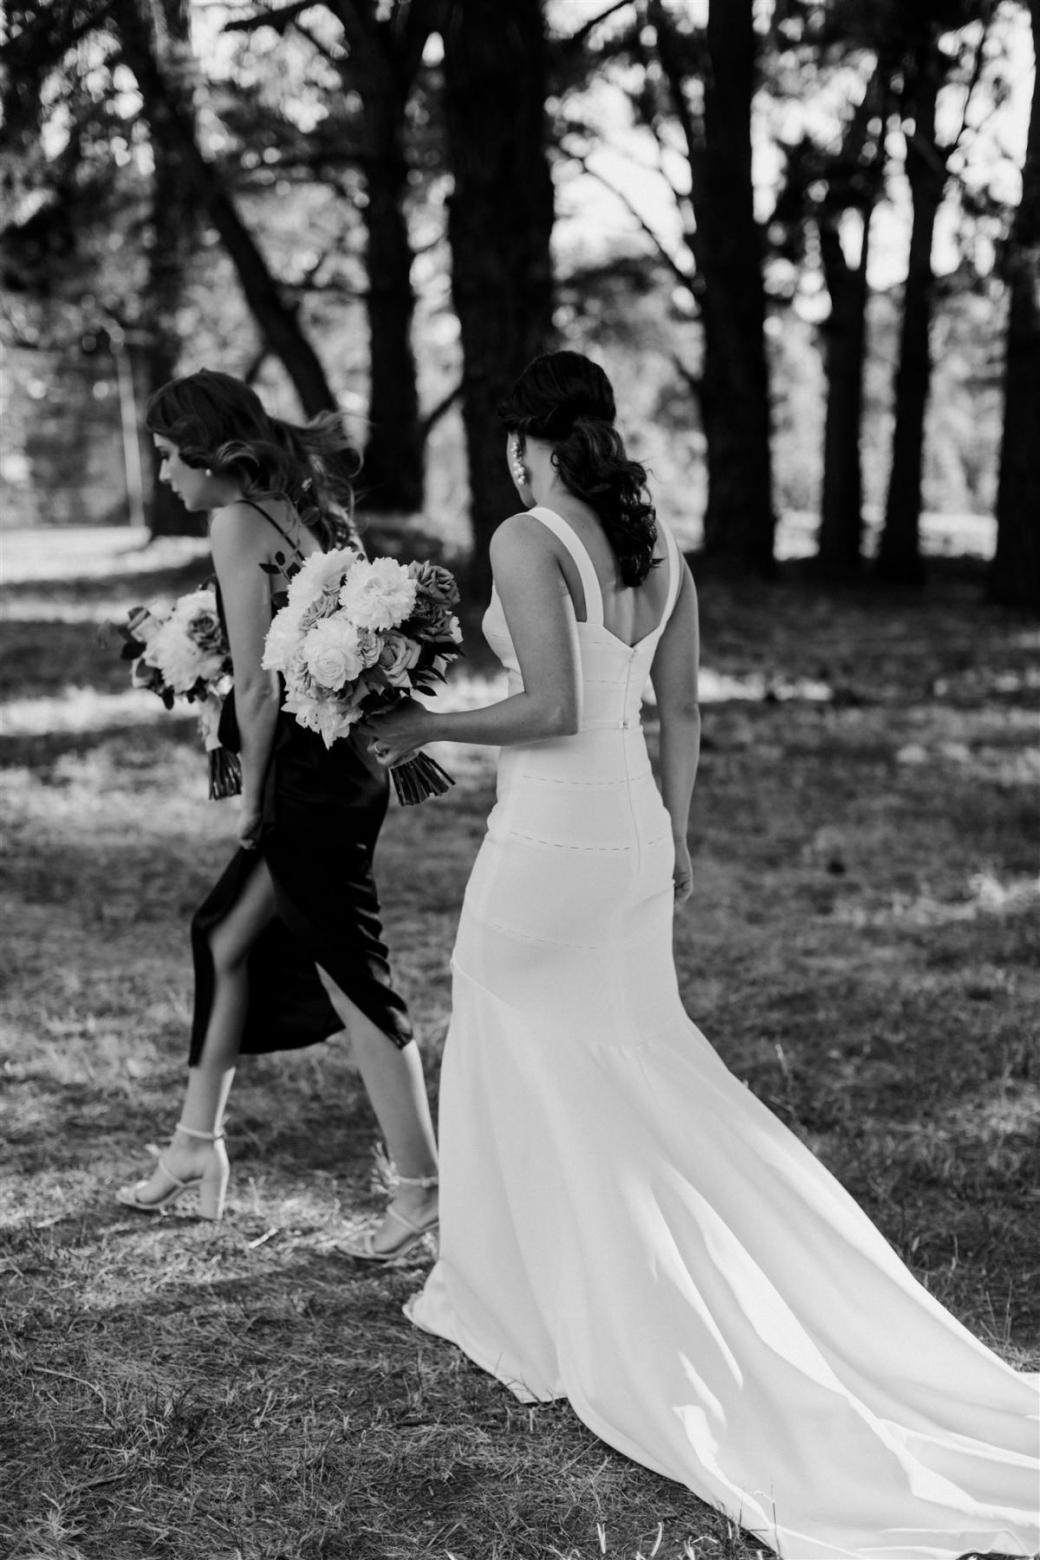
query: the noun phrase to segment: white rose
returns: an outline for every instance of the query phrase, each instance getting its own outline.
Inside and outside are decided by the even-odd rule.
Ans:
[[[364,660],[360,650],[356,629],[341,613],[319,621],[307,634],[303,644],[303,652],[307,669],[316,684],[324,688],[337,690],[354,681],[364,668]]]
[[[397,632],[390,632],[385,637],[382,650],[379,656],[379,665],[389,683],[398,687],[410,687],[408,672],[418,661],[420,648],[416,642]]]
[[[384,558],[373,561],[362,560],[345,580],[339,595],[340,605],[357,627],[379,631],[393,628],[407,619],[415,605],[418,584],[406,568],[393,559]]]

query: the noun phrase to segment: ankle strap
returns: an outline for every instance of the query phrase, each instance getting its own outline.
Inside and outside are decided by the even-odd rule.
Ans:
[[[429,1177],[407,1177],[399,1174],[394,1164],[389,1158],[382,1144],[377,1144],[373,1151],[374,1164],[373,1171],[373,1185],[374,1189],[393,1194],[399,1186],[407,1186],[429,1189],[439,1186],[439,1179],[436,1174]]]
[[[187,1126],[183,1122],[179,1122],[175,1130],[181,1132],[190,1137],[210,1142],[215,1142],[223,1140],[225,1135],[223,1130],[212,1133],[203,1132]]]

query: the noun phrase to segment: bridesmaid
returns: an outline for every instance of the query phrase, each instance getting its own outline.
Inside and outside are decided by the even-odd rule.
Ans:
[[[278,565],[352,541],[350,471],[357,465],[338,416],[327,412],[302,429],[270,416],[251,387],[224,373],[202,370],[164,385],[149,401],[146,421],[162,460],[160,474],[190,511],[211,511],[210,533],[219,604],[234,664],[234,692],[225,707],[220,736],[240,753],[242,784],[237,851],[191,922],[196,989],[187,1083],[180,1121],[150,1177],[118,1193],[120,1202],[143,1212],[158,1212],[190,1187],[198,1187],[202,1216],[220,1220],[230,1177],[222,1122],[239,1055],[304,1047],[345,1028],[393,1165],[392,1198],[383,1218],[347,1249],[375,1261],[397,1260],[437,1226],[437,1153],[420,1060],[404,1002],[392,983],[371,861],[388,802],[388,776],[353,738],[326,748],[320,737],[281,712],[279,679],[260,666],[273,592],[286,586]]]

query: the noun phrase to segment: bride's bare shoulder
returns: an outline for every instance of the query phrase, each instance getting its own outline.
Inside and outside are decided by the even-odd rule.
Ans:
[[[520,511],[503,520],[492,535],[490,547],[493,562],[509,563],[530,556],[532,546],[551,553],[553,549],[551,535],[537,517],[526,511]]]

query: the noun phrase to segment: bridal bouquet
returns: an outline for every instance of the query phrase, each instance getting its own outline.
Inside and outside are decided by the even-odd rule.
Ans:
[[[288,590],[267,634],[262,665],[283,675],[285,690],[284,708],[303,727],[319,732],[328,747],[367,715],[388,708],[414,692],[433,693],[450,663],[460,655],[461,631],[454,610],[460,596],[450,571],[429,563],[402,564],[388,557],[370,561],[348,547],[310,555],[291,575]],[[409,805],[446,791],[454,782],[438,764],[422,752],[391,769],[399,802]]]
[[[131,662],[131,685],[154,692],[170,710],[178,698],[198,705],[199,729],[209,758],[210,798],[221,799],[241,792],[241,774],[238,756],[223,747],[218,734],[222,706],[232,684],[230,653],[213,589],[204,587],[179,597],[171,604],[158,601],[131,609],[126,624],[117,627],[124,641],[121,657]]]

